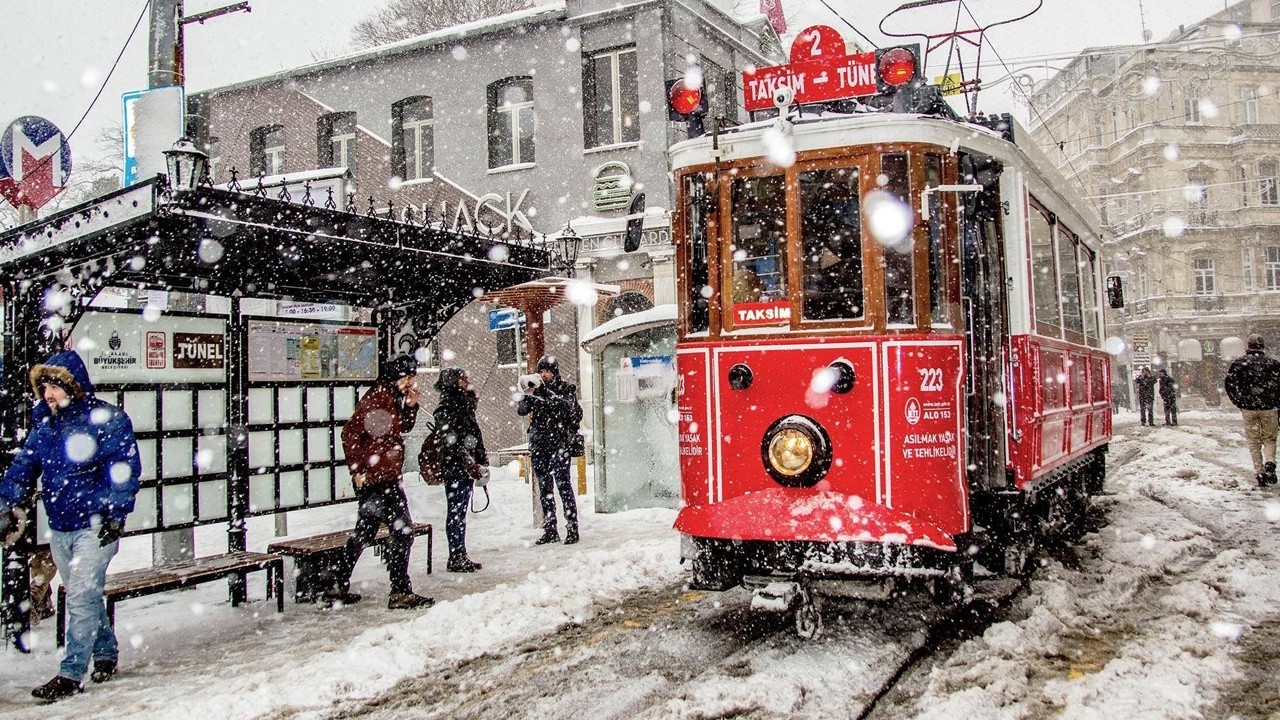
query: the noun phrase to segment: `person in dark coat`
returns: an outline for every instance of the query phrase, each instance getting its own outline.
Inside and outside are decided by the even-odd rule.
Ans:
[[[31,693],[43,701],[54,702],[82,691],[82,681],[92,662],[91,678],[95,683],[109,680],[117,671],[118,645],[102,596],[108,565],[118,551],[127,516],[133,510],[142,468],[133,426],[128,416],[117,407],[96,397],[85,364],[74,350],[56,353],[30,371],[31,387],[42,400],[33,407],[31,429],[0,483],[0,536],[6,535],[17,521],[14,510],[30,497],[38,477],[50,532],[49,545],[67,593],[66,653],[57,676]]]
[[[1155,386],[1158,378],[1151,372],[1150,367],[1144,367],[1135,380],[1139,404],[1141,425],[1154,425],[1154,408]]]
[[[565,545],[579,542],[579,531],[576,498],[570,479],[571,446],[576,436],[581,415],[576,386],[561,379],[558,360],[552,356],[545,356],[539,360],[537,367],[541,382],[537,387],[524,389],[525,394],[517,405],[517,413],[522,416],[531,415],[531,422],[528,432],[531,460],[538,487],[544,519],[544,533],[534,544],[559,543],[554,495],[559,494],[564,513],[566,529]]]
[[[1265,354],[1264,338],[1255,333],[1248,337],[1246,354],[1230,363],[1224,381],[1224,386],[1229,398],[1241,411],[1244,423],[1245,435],[1259,486],[1277,483],[1275,458],[1277,431],[1277,409],[1280,405],[1280,361]]]
[[[488,474],[488,457],[483,438],[476,416],[478,397],[471,387],[468,375],[460,368],[450,367],[442,370],[435,385],[440,394],[440,400],[434,412],[435,432],[441,475],[444,483],[447,506],[446,533],[449,551],[447,571],[465,573],[481,570],[482,565],[469,559],[465,542],[467,513],[475,483]]]
[[[1163,368],[1158,371],[1158,389],[1164,410],[1164,425],[1169,426],[1177,426],[1177,394],[1178,388],[1176,380]]]
[[[345,547],[341,564],[336,568],[333,585],[325,591],[325,599],[332,604],[349,604],[360,601],[361,595],[349,591],[351,573],[365,547],[373,543],[380,526],[385,524],[390,534],[384,548],[384,559],[390,578],[389,609],[409,609],[432,606],[434,599],[413,593],[408,570],[413,524],[404,490],[400,482],[404,457],[404,434],[413,428],[418,414],[417,362],[409,356],[401,355],[385,363],[375,383],[360,400],[341,432],[344,453],[359,503],[355,528]]]

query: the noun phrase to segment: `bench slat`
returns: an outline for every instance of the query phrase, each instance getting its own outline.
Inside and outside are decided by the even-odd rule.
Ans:
[[[287,555],[292,557],[303,556],[326,552],[343,546],[351,535],[351,530],[326,533],[300,538],[276,541],[267,546],[268,552]],[[426,523],[413,523],[412,534],[417,537],[431,532],[432,526]],[[379,530],[373,542],[379,543],[385,541],[390,535],[389,531],[384,525]]]
[[[103,595],[108,597],[119,594],[130,594],[147,587],[174,584],[188,584],[203,578],[221,577],[240,569],[248,571],[263,569],[279,559],[277,555],[247,552],[232,552],[225,554],[205,557],[149,568],[142,568],[108,575]]]

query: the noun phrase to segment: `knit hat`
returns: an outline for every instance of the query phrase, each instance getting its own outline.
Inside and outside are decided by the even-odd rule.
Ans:
[[[560,369],[558,361],[554,356],[548,355],[543,357],[539,360],[536,368],[538,372],[545,370],[551,371],[555,375],[560,376]]]
[[[467,374],[462,368],[454,367],[448,367],[441,370],[440,374],[434,386],[435,389],[443,393],[448,389],[454,388],[458,388],[460,379]]]
[[[1247,350],[1264,350],[1265,344],[1263,337],[1260,334],[1255,333],[1248,335],[1247,342]]]
[[[405,377],[409,376],[416,375],[418,368],[418,364],[415,359],[407,355],[399,355],[383,365],[380,375],[380,379],[389,382],[395,382]]]

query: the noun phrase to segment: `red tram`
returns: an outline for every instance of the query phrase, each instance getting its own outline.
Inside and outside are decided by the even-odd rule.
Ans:
[[[796,609],[800,634],[816,633],[818,597],[888,597],[897,587],[923,581],[944,599],[965,594],[975,559],[994,572],[1021,573],[1039,541],[1070,530],[1101,486],[1110,431],[1110,360],[1102,348],[1102,294],[1096,222],[1060,176],[1008,116],[961,120],[919,78],[919,63],[909,47],[823,60],[822,66],[848,65],[839,78],[870,80],[870,95],[806,112],[806,80],[794,64],[744,74],[748,110],[776,104],[784,115],[682,142],[670,149],[677,193],[678,403],[683,504],[676,521],[697,589],[755,588],[755,605]]]

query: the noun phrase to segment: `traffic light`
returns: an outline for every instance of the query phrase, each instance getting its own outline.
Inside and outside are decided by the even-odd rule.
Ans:
[[[698,137],[705,133],[703,120],[708,110],[707,99],[702,87],[693,85],[683,78],[666,81],[668,112],[668,120],[674,122],[688,122],[688,138]]]

